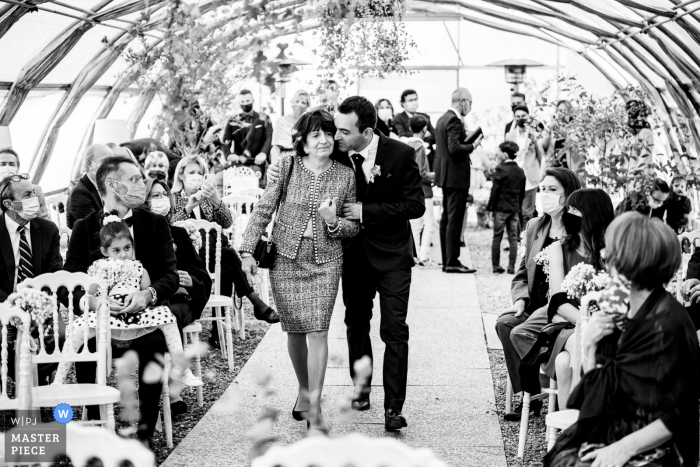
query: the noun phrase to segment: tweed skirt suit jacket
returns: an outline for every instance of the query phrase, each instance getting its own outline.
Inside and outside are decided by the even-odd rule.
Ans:
[[[240,251],[253,253],[257,243],[272,220],[273,214],[277,211],[271,238],[277,247],[277,257],[270,274],[273,295],[281,321],[283,332],[304,333],[328,330],[341,276],[343,253],[341,239],[356,236],[360,229],[359,223],[341,218],[343,203],[356,203],[356,184],[353,170],[333,160],[329,168],[317,176],[305,167],[300,155],[282,157],[280,164],[280,180],[269,183],[260,201],[251,214]],[[338,225],[330,228],[318,212],[319,206],[326,198],[338,198],[337,209]],[[312,239],[304,236],[310,221],[312,226]]]

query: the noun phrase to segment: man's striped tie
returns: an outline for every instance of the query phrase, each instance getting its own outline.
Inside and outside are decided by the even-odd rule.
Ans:
[[[20,236],[20,261],[18,271],[17,283],[21,283],[26,279],[34,278],[32,255],[25,233],[25,226],[19,226],[17,230]]]

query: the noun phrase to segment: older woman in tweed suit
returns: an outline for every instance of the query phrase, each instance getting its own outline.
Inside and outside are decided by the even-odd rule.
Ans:
[[[341,238],[352,237],[359,232],[359,223],[341,218],[343,204],[356,202],[356,185],[353,170],[330,159],[336,130],[331,113],[319,109],[304,114],[295,125],[295,156],[286,156],[281,159],[281,176],[279,181],[269,184],[260,202],[252,213],[244,235],[241,250],[243,269],[251,280],[257,266],[251,254],[277,209],[272,236],[277,248],[277,257],[270,274],[272,289],[283,330],[288,333],[288,349],[299,383],[299,395],[291,416],[300,421],[308,410],[308,428],[325,431],[321,416],[320,404],[328,356],[328,329],[338,290],[343,260]]]

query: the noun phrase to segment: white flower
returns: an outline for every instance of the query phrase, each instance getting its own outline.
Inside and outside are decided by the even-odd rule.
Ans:
[[[571,268],[561,284],[562,291],[566,292],[568,297],[572,299],[579,299],[591,291],[602,290],[608,286],[610,278],[607,273],[603,272],[597,273],[594,267],[585,263],[580,263]]]
[[[522,230],[520,234],[520,243],[521,247],[526,248],[527,244],[527,232],[526,230]]]
[[[547,283],[549,280],[549,249],[551,246],[540,251],[534,258],[536,264],[543,266],[543,272],[545,273]]]
[[[200,233],[198,229],[189,221],[185,221],[182,225],[186,229],[196,251],[199,252],[202,246],[202,238]]]
[[[131,281],[137,281],[139,277],[139,263],[136,261],[112,259],[102,259],[94,262],[88,269],[87,273],[91,276],[98,278],[102,284],[102,288],[106,288],[107,294],[116,285],[120,283],[127,283]]]
[[[17,307],[26,312],[29,313],[33,327],[43,326],[46,321],[52,318],[56,306],[54,298],[42,291],[30,288],[26,288],[21,291],[10,295],[7,300],[8,305]],[[22,327],[21,320],[12,317],[11,324],[17,327]],[[49,327],[44,328],[44,336],[49,335]]]
[[[107,215],[109,216],[105,216],[102,223],[103,223],[103,226],[105,226],[110,223],[115,222],[121,222],[121,219],[116,215]]]

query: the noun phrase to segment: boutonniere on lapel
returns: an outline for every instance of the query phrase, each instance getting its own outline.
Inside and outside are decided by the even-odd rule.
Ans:
[[[373,183],[375,179],[375,177],[380,177],[381,175],[381,167],[378,165],[374,165],[371,170],[370,172],[370,176],[369,183]]]

